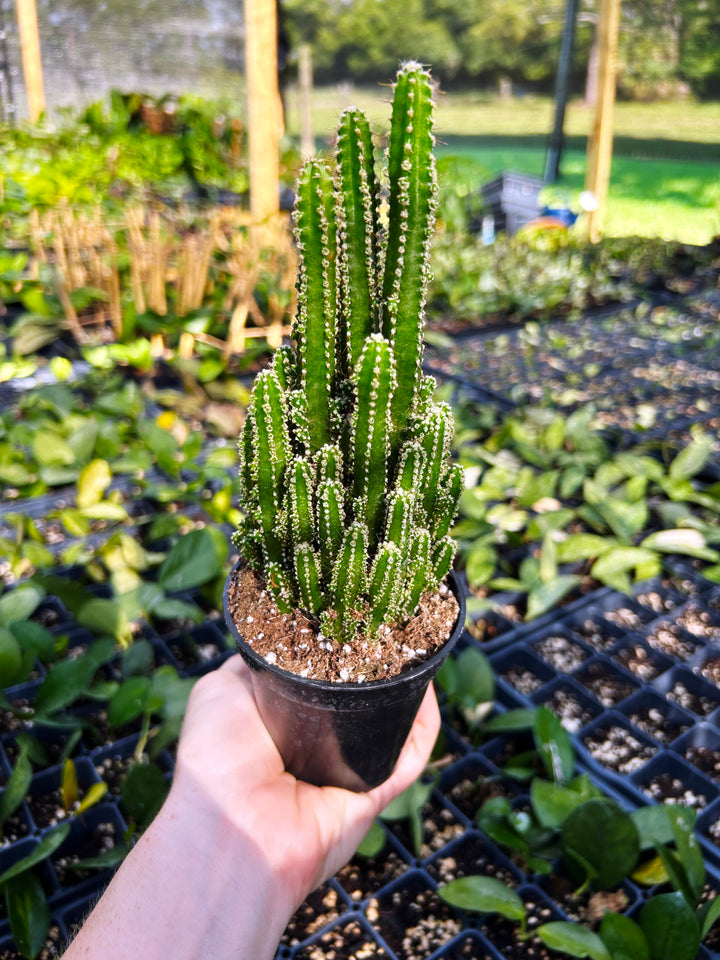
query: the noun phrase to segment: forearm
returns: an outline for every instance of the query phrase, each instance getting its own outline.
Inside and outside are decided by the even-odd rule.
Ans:
[[[293,907],[280,879],[275,877],[249,839],[231,828],[220,814],[205,814],[172,797],[132,851],[64,957],[68,960],[109,960],[118,956],[141,956],[146,960],[226,960],[271,960]]]

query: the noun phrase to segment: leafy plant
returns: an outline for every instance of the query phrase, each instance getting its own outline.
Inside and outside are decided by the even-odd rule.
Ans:
[[[588,889],[596,891],[614,890],[627,879],[658,890],[647,899],[636,920],[607,909],[597,932],[577,923],[561,921],[542,924],[528,933],[524,902],[515,892],[492,878],[471,875],[442,884],[438,892],[446,902],[469,912],[495,913],[520,923],[520,939],[536,934],[548,948],[575,957],[607,960],[694,960],[700,944],[720,918],[720,896],[702,903],[705,885],[705,867],[699,843],[693,831],[696,811],[670,804],[642,807],[630,813],[595,787],[586,775],[573,777],[572,745],[557,719],[543,706],[530,718],[539,760],[544,760],[545,776],[534,775],[530,788],[530,810],[516,810],[506,797],[490,798],[477,813],[478,826],[495,842],[519,855],[528,869],[548,876],[560,866],[578,883],[576,897]],[[526,716],[499,715],[496,732],[524,728]],[[513,764],[529,770],[538,767],[522,755],[513,757]],[[504,771],[511,774],[516,766],[507,766]]]
[[[294,327],[295,347],[279,349],[270,368],[257,377],[240,443],[243,516],[235,541],[249,565],[262,577],[281,612],[300,608],[319,621],[324,635],[343,641],[360,630],[373,637],[385,625],[411,617],[423,593],[437,586],[450,569],[455,545],[448,535],[462,483],[462,470],[446,461],[453,428],[449,406],[432,402],[433,380],[420,376],[423,312],[436,184],[432,151],[432,95],[429,75],[413,63],[399,70],[394,98],[388,162],[390,188],[388,226],[380,244],[379,196],[368,120],[357,110],[346,111],[340,123],[336,175],[321,161],[309,161],[300,175],[296,213],[297,237],[300,255],[298,316]]]

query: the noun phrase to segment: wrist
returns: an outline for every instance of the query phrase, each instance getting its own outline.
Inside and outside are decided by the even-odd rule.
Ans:
[[[129,855],[67,953],[68,960],[104,960],[112,955],[141,956],[146,960],[164,960],[171,955],[176,960],[272,960],[283,931],[295,907],[280,878],[275,875],[249,837],[224,818],[221,812],[183,796],[174,787],[164,806]]]

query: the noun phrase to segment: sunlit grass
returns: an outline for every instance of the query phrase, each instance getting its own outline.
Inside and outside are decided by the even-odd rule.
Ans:
[[[646,104],[617,102],[614,122],[615,146],[605,222],[606,235],[656,236],[701,244],[720,233],[720,103],[675,102]],[[472,156],[485,169],[488,179],[506,169],[542,177],[545,166],[545,148],[554,113],[551,99],[529,96],[504,101],[480,92],[440,95],[437,112],[438,151]],[[340,87],[315,90],[312,119],[317,138],[327,138],[335,128],[339,112],[350,103],[364,108],[379,133],[387,128],[389,91],[381,86],[375,89]],[[585,139],[593,123],[593,111],[578,102],[569,104],[566,117],[567,149],[564,156],[561,179],[553,192],[574,204],[583,187],[585,170]],[[289,96],[288,125],[290,134],[297,134],[296,99]]]

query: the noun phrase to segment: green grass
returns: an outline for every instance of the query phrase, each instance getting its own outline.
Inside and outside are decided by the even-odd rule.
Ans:
[[[720,103],[669,102],[648,104],[616,103],[614,152],[604,231],[609,236],[640,235],[704,244],[720,232]],[[504,101],[478,93],[440,95],[437,112],[438,153],[470,156],[484,168],[488,179],[505,169],[542,177],[545,165],[545,147],[552,122],[553,104],[549,98],[527,97]],[[315,90],[312,119],[317,137],[327,139],[335,128],[340,110],[351,103],[364,108],[379,132],[387,128],[389,91],[339,87]],[[566,117],[567,148],[563,158],[562,177],[552,191],[574,203],[584,184],[586,139],[593,122],[593,111],[578,103],[570,103]],[[291,134],[297,133],[296,98],[289,96],[288,127]],[[485,180],[481,172],[478,187]]]

